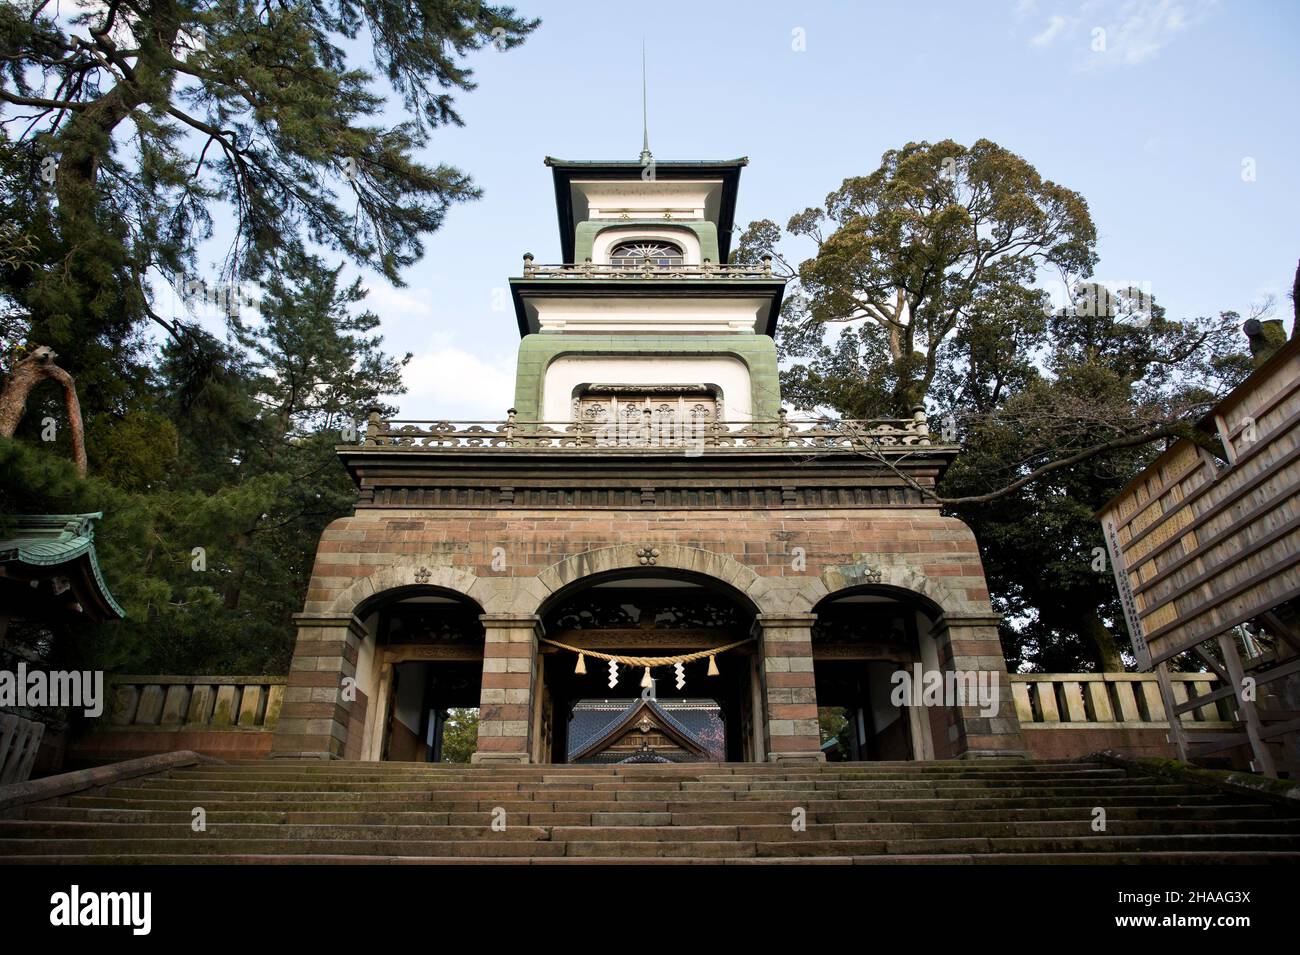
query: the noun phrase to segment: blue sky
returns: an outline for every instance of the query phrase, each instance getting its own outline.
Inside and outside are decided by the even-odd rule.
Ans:
[[[953,2],[623,4],[518,0],[519,11],[544,20],[527,44],[507,52],[484,50],[473,58],[479,89],[458,98],[466,127],[435,133],[426,158],[460,165],[484,188],[484,199],[455,208],[398,290],[371,276],[369,306],[380,315],[390,349],[415,352],[401,406],[403,417],[501,418],[511,399],[518,332],[503,289],[527,250],[546,263],[560,258],[547,154],[569,159],[635,159],[641,146],[640,51],[643,36],[648,50],[651,147],[657,159],[750,157],[741,179],[738,222],[770,217],[783,225],[791,213],[819,203],[844,177],[872,172],[884,151],[913,140],[989,138],[1030,160],[1043,175],[1085,195],[1099,230],[1100,281],[1147,284],[1173,317],[1246,309],[1270,292],[1279,297],[1274,315],[1290,321],[1289,287],[1300,251],[1300,143],[1295,116],[1300,90],[1300,3],[1136,0]]]

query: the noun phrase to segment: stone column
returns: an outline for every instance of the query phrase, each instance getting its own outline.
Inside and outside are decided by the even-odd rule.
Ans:
[[[989,715],[979,704],[948,707],[936,729],[934,743],[939,758],[1027,757],[1014,704],[998,631],[999,614],[945,614],[935,625],[932,634],[937,645],[940,669],[945,672],[975,672],[978,679],[987,679],[989,688],[996,694],[996,711]]]
[[[294,616],[298,632],[279,719],[275,727],[271,757],[307,757],[327,759],[345,758],[350,729],[360,732],[353,718],[355,708],[364,713],[365,699],[359,688],[350,682],[346,694],[344,680],[355,680],[359,649],[366,634],[362,622],[352,613],[328,615],[299,613]],[[353,753],[359,752],[354,742]]]
[[[532,717],[532,697],[537,661],[537,639],[540,622],[536,615],[484,614],[479,617],[485,628],[485,638],[477,750],[471,760],[476,763],[526,763],[530,762]]]
[[[776,615],[760,614],[756,619],[760,634],[764,702],[768,749],[767,760],[780,763],[802,763],[823,762],[825,758],[821,750],[811,640],[811,630],[817,615],[810,613]]]

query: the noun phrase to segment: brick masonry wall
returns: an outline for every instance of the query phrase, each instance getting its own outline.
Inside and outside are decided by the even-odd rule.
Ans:
[[[337,600],[358,580],[418,559],[429,566],[448,564],[480,578],[532,577],[569,556],[612,546],[674,544],[727,556],[765,577],[809,579],[866,561],[874,568],[900,565],[941,585],[950,604],[943,609],[989,612],[988,594],[975,540],[966,525],[925,508],[854,511],[786,511],[740,514],[696,510],[653,513],[491,510],[473,511],[367,511],[334,522],[323,532],[304,612],[323,613],[337,610]],[[493,569],[494,548],[504,548],[505,567]],[[793,558],[796,546],[805,549],[805,562],[797,570]]]
[[[789,615],[809,614],[818,601],[832,593],[871,582],[910,592],[946,617],[938,633],[941,662],[945,667],[1005,670],[976,543],[967,526],[929,507],[817,510],[797,509],[740,513],[703,510],[639,512],[523,509],[362,511],[332,523],[322,535],[303,615],[274,751],[341,756],[350,742],[351,705],[327,700],[326,688],[355,673],[356,649],[364,633],[356,616],[373,599],[393,588],[425,583],[466,594],[483,609],[489,636],[485,654],[480,751],[484,758],[529,758],[531,685],[535,672],[535,616],[555,591],[605,571],[637,568],[687,571],[712,577],[737,590],[774,623],[764,631],[763,675],[770,751],[795,754],[816,750],[816,710],[807,622],[791,623]],[[947,710],[935,735],[936,756],[961,756],[1023,749],[1008,691],[1004,709],[992,718]]]

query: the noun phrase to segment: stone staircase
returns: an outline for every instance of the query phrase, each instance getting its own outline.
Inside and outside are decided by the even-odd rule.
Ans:
[[[1100,762],[1007,761],[844,764],[798,767],[756,764],[470,767],[445,765],[264,760],[204,765],[128,780],[99,792],[26,807],[19,818],[0,819],[0,863],[767,863],[1300,863],[1300,813],[1264,801],[1157,777],[1137,776]],[[1106,809],[1106,831],[1093,832],[1094,806]],[[206,812],[206,832],[192,831],[195,808]],[[801,809],[807,828],[794,827]]]

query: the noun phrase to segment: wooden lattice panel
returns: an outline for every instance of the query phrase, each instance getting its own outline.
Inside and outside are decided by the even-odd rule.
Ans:
[[[1139,630],[1134,646],[1144,666],[1161,662],[1300,595],[1300,454],[1300,350],[1292,349],[1289,361],[1269,363],[1231,395],[1214,413],[1227,460],[1217,463],[1192,441],[1180,440],[1100,513],[1131,631]]]

